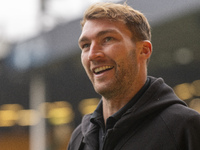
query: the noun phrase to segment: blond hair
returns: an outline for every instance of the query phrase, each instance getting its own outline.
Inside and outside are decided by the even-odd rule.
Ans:
[[[98,19],[108,19],[114,21],[120,21],[127,25],[127,26],[132,33],[133,37],[134,40],[138,41],[147,40],[151,41],[151,32],[149,23],[145,16],[140,12],[127,5],[126,3],[122,4],[108,3],[97,3],[92,5],[85,11],[85,13],[83,19],[81,22],[82,27],[84,27],[84,25],[87,20]]]

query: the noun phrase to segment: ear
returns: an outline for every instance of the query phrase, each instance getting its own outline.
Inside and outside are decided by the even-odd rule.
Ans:
[[[141,42],[141,46],[142,46],[140,50],[140,58],[143,60],[147,60],[149,57],[150,59],[150,57],[152,53],[152,45],[150,41],[146,40],[142,41]]]

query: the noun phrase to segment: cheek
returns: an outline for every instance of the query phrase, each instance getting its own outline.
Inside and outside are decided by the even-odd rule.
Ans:
[[[87,55],[85,55],[81,54],[81,61],[82,65],[88,75],[90,67],[89,65],[89,61]]]
[[[127,51],[123,56],[122,58],[121,56],[121,62],[122,60],[124,69],[128,70],[126,71],[131,71],[131,69],[135,69],[138,63],[137,62],[137,58],[134,50],[129,50],[131,51]],[[122,54],[121,55],[122,57]]]
[[[85,54],[82,53],[81,56],[81,61],[84,68],[85,68],[85,67],[87,63],[87,59],[85,58],[87,58]]]

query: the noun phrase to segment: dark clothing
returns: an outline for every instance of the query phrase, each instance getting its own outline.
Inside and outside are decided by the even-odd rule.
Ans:
[[[174,93],[172,89],[167,85],[164,82],[161,78],[155,79],[157,78],[150,77],[151,81],[149,88],[145,91],[139,99],[129,108],[123,114],[120,118],[115,121],[110,122],[115,126],[106,127],[107,131],[105,135],[104,140],[102,147],[103,150],[200,150],[200,114],[193,110],[187,107],[185,103],[178,98]],[[75,130],[72,135],[68,148],[68,150],[99,150],[99,132],[103,125],[99,122],[95,122],[94,120],[102,119],[102,115],[96,116],[90,114],[83,117],[82,123]]]
[[[103,146],[104,142],[105,135],[108,130],[109,129],[113,128],[115,124],[129,108],[131,108],[143,94],[148,88],[150,84],[150,78],[147,78],[147,80],[143,87],[140,90],[126,105],[117,112],[108,118],[106,122],[106,127],[105,125],[103,116],[102,101],[99,104],[97,108],[92,115],[90,120],[91,120],[92,123],[96,124],[100,127],[99,130],[99,150],[101,150]]]

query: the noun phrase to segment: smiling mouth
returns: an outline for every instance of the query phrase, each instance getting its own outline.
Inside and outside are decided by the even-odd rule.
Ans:
[[[92,71],[96,74],[99,74],[106,71],[110,70],[115,67],[113,66],[104,66],[96,68]]]

